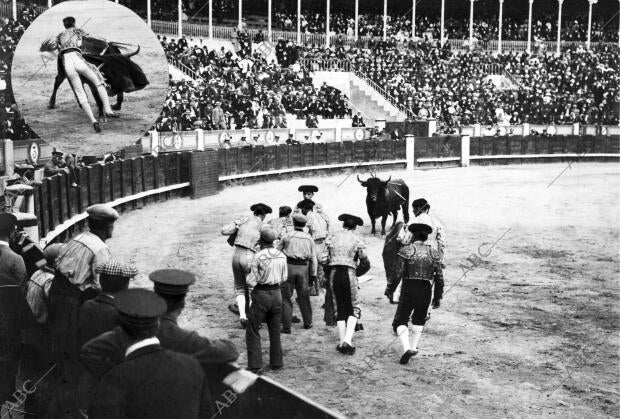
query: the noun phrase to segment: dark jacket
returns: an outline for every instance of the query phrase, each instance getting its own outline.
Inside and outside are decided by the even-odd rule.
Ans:
[[[119,325],[117,311],[114,305],[114,298],[108,294],[100,293],[95,299],[87,300],[80,308],[78,328],[79,334],[79,343],[80,347],[85,343],[103,333],[110,331]]]
[[[135,418],[145,418],[176,419],[211,418],[211,400],[204,373],[195,359],[187,355],[166,350],[156,344],[143,347],[129,354],[126,360],[106,373],[95,389],[95,396],[89,410],[89,419]]]
[[[27,276],[25,265],[22,258],[5,245],[0,245],[0,401],[7,400],[13,392],[15,380],[21,354],[21,333],[24,318],[27,313],[28,307],[25,298],[24,289]]]
[[[212,393],[215,397],[223,391],[222,379],[232,371],[228,363],[236,361],[239,355],[235,346],[231,341],[220,339],[208,339],[195,332],[180,328],[174,316],[167,314],[160,319],[160,326],[157,336],[162,346],[167,349],[194,356],[199,362],[207,376]],[[127,335],[120,327],[116,327],[112,331],[104,333],[88,342],[82,347],[80,360],[90,376],[88,380],[96,382],[112,367],[123,361],[126,348],[130,345]]]

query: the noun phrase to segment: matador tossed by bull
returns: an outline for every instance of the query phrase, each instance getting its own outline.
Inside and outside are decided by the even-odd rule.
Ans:
[[[58,63],[58,73],[55,79],[54,89],[49,102],[49,109],[55,108],[56,92],[66,77],[68,80],[79,105],[87,115],[96,132],[101,132],[100,121],[95,118],[87,98],[83,85],[88,84],[99,108],[99,119],[105,123],[106,118],[117,118],[120,116],[113,110],[120,110],[123,99],[123,93],[136,91],[142,89],[149,84],[148,80],[140,67],[129,58],[138,53],[139,47],[133,52],[122,54],[119,48],[123,48],[120,43],[108,42],[91,36],[81,28],[77,28],[75,18],[71,17],[64,17],[63,22],[65,30],[57,35],[55,39],[44,41],[40,48],[40,52],[59,52]],[[108,96],[117,95],[117,103],[111,107]]]

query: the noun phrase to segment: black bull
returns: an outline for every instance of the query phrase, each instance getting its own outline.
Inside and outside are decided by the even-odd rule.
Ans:
[[[124,94],[142,89],[149,84],[148,80],[141,68],[129,58],[139,53],[140,46],[133,52],[122,54],[116,43],[110,43],[93,38],[85,37],[82,42],[83,56],[86,61],[99,68],[109,86],[108,95],[117,95],[117,103],[112,106],[113,110],[120,110],[124,98]],[[57,73],[52,94],[49,101],[49,107],[53,109],[55,105],[57,90],[66,78],[60,55],[57,64]],[[102,101],[97,92],[96,88],[86,79],[81,77],[82,84],[88,84],[97,104],[100,116],[104,114]]]
[[[371,221],[372,229],[371,234],[375,234],[375,220],[380,217],[382,229],[381,234],[385,236],[385,227],[387,218],[390,213],[393,215],[393,226],[396,221],[398,214],[398,210],[402,208],[405,224],[409,219],[408,207],[409,205],[409,189],[403,180],[397,179],[392,181],[390,177],[386,182],[374,176],[365,181],[360,180],[358,175],[358,180],[367,190],[366,206]]]

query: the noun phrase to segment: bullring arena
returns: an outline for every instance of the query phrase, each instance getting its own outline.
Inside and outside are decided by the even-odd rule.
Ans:
[[[400,347],[390,330],[395,309],[383,295],[385,276],[381,255],[383,240],[377,235],[371,236],[364,203],[365,193],[353,174],[306,177],[227,188],[215,197],[171,200],[122,215],[109,246],[135,260],[141,271],[182,266],[197,273],[200,279],[190,298],[182,323],[208,336],[227,337],[243,348],[245,332],[238,327],[238,318],[225,308],[232,298],[231,249],[220,232],[222,226],[247,211],[247,202],[261,201],[276,207],[298,201],[297,187],[301,182],[316,184],[320,190],[318,197],[332,220],[343,211],[361,215],[365,223],[360,232],[368,246],[372,267],[368,275],[374,278],[361,285],[363,331],[356,333],[358,351],[352,360],[335,355],[335,330],[323,325],[321,304],[324,296],[311,297],[315,328],[305,331],[299,326],[282,338],[286,369],[264,374],[348,417],[407,417],[412,410],[429,417],[466,417],[475,411],[476,417],[513,417],[536,416],[570,417],[614,417],[620,401],[616,388],[618,353],[618,233],[619,169],[618,165],[577,162],[566,172],[567,163],[459,168],[440,170],[378,172],[378,177],[402,177],[410,186],[412,197],[426,197],[432,204],[432,210],[445,226],[448,243],[445,298],[440,309],[434,311],[420,346],[421,351],[405,369],[399,365]],[[484,256],[477,267],[470,262],[480,249]],[[148,279],[140,277],[135,286],[149,286]],[[549,188],[548,183],[565,170]],[[239,362],[245,364],[244,353]]]
[[[73,2],[4,0],[0,10],[0,213],[0,418],[118,418],[171,419],[286,418],[620,418],[620,211],[620,33],[616,0],[577,2],[457,0],[211,0],[207,1],[129,0],[76,2],[75,14],[81,23],[97,12],[119,27],[98,20],[95,32],[108,40],[144,45],[143,55],[135,58],[152,76],[152,86],[129,96],[121,118],[105,122],[98,141],[89,141],[78,125],[90,127],[65,84],[54,112],[45,109],[55,65],[31,83],[15,71],[40,59],[34,52],[48,30],[35,24],[41,14],[57,26]],[[291,332],[278,320],[261,325],[262,367],[251,357],[257,312],[270,303],[272,313],[285,307],[279,300],[291,282],[312,280],[298,254],[283,255],[279,272],[267,261],[245,320],[230,307],[236,301],[233,274],[241,252],[267,245],[273,232],[251,217],[252,242],[228,243],[223,227],[251,213],[259,201],[274,209],[263,222],[278,218],[281,206],[305,208],[299,185],[315,185],[319,191],[313,198],[331,221],[326,243],[347,226],[337,219],[344,213],[358,215],[364,223],[335,247],[361,267],[367,259],[351,247],[359,235],[365,245],[371,269],[358,277],[362,329],[353,333],[353,351],[342,328],[324,324],[325,288],[311,298],[312,324],[293,322]],[[420,249],[421,231],[442,225],[445,244],[443,300],[429,313],[419,345],[398,339],[391,325],[398,305],[390,303],[383,254],[395,235],[389,215],[386,234],[371,232],[372,192],[361,184],[372,176],[387,182],[374,207],[401,181],[408,185],[409,225],[416,243],[399,249]],[[435,259],[432,281],[423,255],[410,254],[405,271],[393,274],[418,292],[434,281],[435,297],[441,284]],[[337,312],[350,303],[349,321],[357,312],[349,286],[353,269],[349,269]],[[283,366],[273,362],[269,332],[281,337]],[[426,198],[432,219],[427,226],[412,201]],[[311,225],[308,249],[320,249],[324,240]],[[300,318],[299,294],[293,293],[293,314]],[[332,264],[333,282],[343,279],[342,269]],[[281,281],[284,272],[301,272],[295,280]],[[421,326],[413,320],[405,328],[412,336]],[[157,95],[166,91],[162,112],[157,111]]]

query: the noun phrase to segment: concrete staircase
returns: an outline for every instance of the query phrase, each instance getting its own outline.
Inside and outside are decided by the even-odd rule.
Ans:
[[[350,100],[362,113],[373,119],[384,119],[388,122],[395,121],[405,121],[406,115],[392,104],[376,90],[363,80],[350,72]]]

